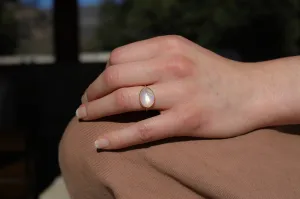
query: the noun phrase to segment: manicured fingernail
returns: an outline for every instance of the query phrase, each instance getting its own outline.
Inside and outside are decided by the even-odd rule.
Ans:
[[[94,146],[98,149],[102,149],[105,148],[109,146],[109,141],[106,139],[98,139],[100,140],[96,140],[94,144],[96,145]]]
[[[81,102],[84,103],[88,102],[87,95],[85,92],[81,98]]]
[[[85,105],[82,105],[76,110],[76,114],[77,118],[81,119],[86,117],[87,115],[87,113]]]

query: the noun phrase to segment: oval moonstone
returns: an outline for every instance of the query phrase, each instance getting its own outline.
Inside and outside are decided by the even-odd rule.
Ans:
[[[154,93],[150,88],[146,87],[144,87],[141,91],[139,95],[139,99],[141,104],[144,108],[150,108],[154,105],[155,99]]]

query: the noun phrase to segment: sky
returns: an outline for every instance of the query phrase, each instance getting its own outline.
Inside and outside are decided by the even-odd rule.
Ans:
[[[53,3],[53,0],[35,0],[39,3],[38,4],[39,7],[44,9],[51,8]],[[80,6],[93,5],[98,4],[103,0],[78,0]],[[28,2],[32,2],[34,0],[22,0],[20,1],[24,3]]]

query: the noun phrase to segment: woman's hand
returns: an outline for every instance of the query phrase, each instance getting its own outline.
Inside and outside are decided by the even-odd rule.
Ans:
[[[99,137],[95,143],[97,148],[112,149],[117,149],[170,137],[183,136],[189,136],[211,138],[226,138],[246,133],[259,127],[262,121],[258,121],[257,111],[260,107],[260,98],[257,91],[258,83],[250,71],[248,65],[223,58],[179,36],[163,36],[123,46],[113,51],[106,69],[88,88],[82,99],[83,103],[76,112],[78,118],[85,120],[91,120],[121,113],[146,110],[141,105],[139,98],[140,91],[146,86],[152,90],[155,96],[155,103],[150,109],[159,110],[161,114],[157,116],[141,121],[127,128]]]

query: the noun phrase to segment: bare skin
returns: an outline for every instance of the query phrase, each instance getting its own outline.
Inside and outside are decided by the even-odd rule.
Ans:
[[[76,112],[79,119],[86,120],[92,120],[121,113],[144,110],[139,101],[139,93],[145,84],[154,91],[156,100],[154,105],[151,109],[160,111],[160,115],[143,120],[123,129],[99,136],[95,143],[97,148],[110,149],[117,149],[171,137],[186,136],[212,138],[225,138],[238,136],[263,127],[279,125],[296,124],[300,123],[300,88],[300,57],[294,57],[258,63],[245,63],[228,60],[209,51],[180,36],[163,36],[123,46],[113,51],[106,69],[87,89],[82,98],[83,103]]]

